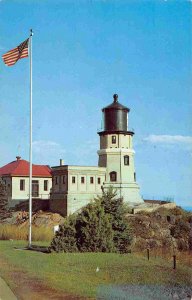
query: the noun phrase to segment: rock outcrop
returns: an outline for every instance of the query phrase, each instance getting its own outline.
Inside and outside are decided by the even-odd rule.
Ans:
[[[132,249],[140,251],[149,248],[149,249],[156,248],[171,248],[173,252],[176,251],[188,250],[192,250],[192,213],[185,212],[185,211],[178,207],[172,209],[164,207],[160,207],[152,212],[147,212],[143,210],[135,214],[127,214],[127,220],[129,224],[132,229],[133,234],[133,238]]]
[[[40,210],[32,215],[32,224],[38,227],[43,227],[41,226],[48,227],[53,227],[53,226],[62,224],[64,219],[60,214],[48,212],[44,212]],[[17,211],[12,214],[12,217],[5,220],[4,219],[4,223],[8,224],[17,225],[21,227],[28,226],[29,222],[29,216],[28,212],[22,211]]]

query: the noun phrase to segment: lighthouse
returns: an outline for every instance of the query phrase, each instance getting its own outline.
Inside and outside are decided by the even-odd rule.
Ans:
[[[118,96],[116,93],[113,97],[113,103],[102,109],[103,119],[103,126],[102,131],[98,132],[100,139],[100,149],[98,152],[99,157],[98,166],[90,166],[64,165],[62,158],[60,161],[60,165],[52,167],[52,190],[49,203],[51,211],[59,213],[65,216],[78,212],[81,208],[85,206],[98,196],[102,196],[102,189],[106,190],[112,185],[117,191],[117,195],[122,198],[125,203],[136,205],[143,203],[139,190],[139,186],[136,181],[136,175],[134,163],[134,155],[135,153],[132,146],[132,140],[134,132],[128,130],[128,114],[130,109],[124,106],[118,102]]]
[[[119,197],[123,197],[125,203],[142,203],[143,201],[140,195],[140,190],[139,186],[136,181],[136,174],[134,162],[134,158],[135,152],[133,149],[132,139],[133,139],[134,132],[128,130],[128,114],[130,110],[129,108],[123,105],[118,102],[118,95],[114,93],[113,98],[113,103],[106,107],[102,108],[103,120],[103,126],[102,131],[98,132],[100,139],[100,149],[98,152],[99,159],[98,162],[98,167],[106,167],[106,176],[105,181],[103,184],[104,191],[112,185],[116,190]]]

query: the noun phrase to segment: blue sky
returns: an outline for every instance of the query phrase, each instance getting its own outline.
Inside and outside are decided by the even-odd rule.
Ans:
[[[1,55],[18,45],[28,37],[30,28],[34,29],[33,44],[33,162],[39,164],[59,165],[59,159],[63,158],[66,164],[87,165],[97,165],[99,141],[97,131],[101,123],[101,108],[112,102],[112,94],[118,93],[120,102],[130,108],[129,119],[129,127],[135,131],[134,142],[137,179],[141,187],[141,194],[146,198],[173,198],[178,204],[191,205],[192,195],[192,125],[191,116],[192,112],[191,89],[191,15],[192,1],[177,1],[165,0],[140,1],[102,0],[62,1],[0,0],[0,51]],[[1,133],[0,162],[1,166],[13,160],[17,154],[27,160],[29,156],[29,59],[22,59],[14,67],[6,67],[0,60],[0,125]]]

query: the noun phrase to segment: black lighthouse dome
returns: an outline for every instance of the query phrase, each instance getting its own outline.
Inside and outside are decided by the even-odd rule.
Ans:
[[[104,132],[109,132],[107,133],[114,132],[127,132],[127,115],[130,110],[130,109],[124,106],[118,102],[118,95],[116,94],[113,95],[114,100],[113,103],[106,107],[102,109],[103,115],[104,125],[103,123],[104,128]]]

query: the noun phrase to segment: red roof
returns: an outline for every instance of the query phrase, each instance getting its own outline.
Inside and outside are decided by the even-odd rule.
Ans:
[[[21,159],[17,159],[17,160],[10,163],[0,168],[0,176],[4,175],[19,176],[29,176],[29,162],[25,160]],[[38,177],[51,177],[51,169],[49,166],[45,165],[34,165],[33,163],[32,168],[32,175]]]

